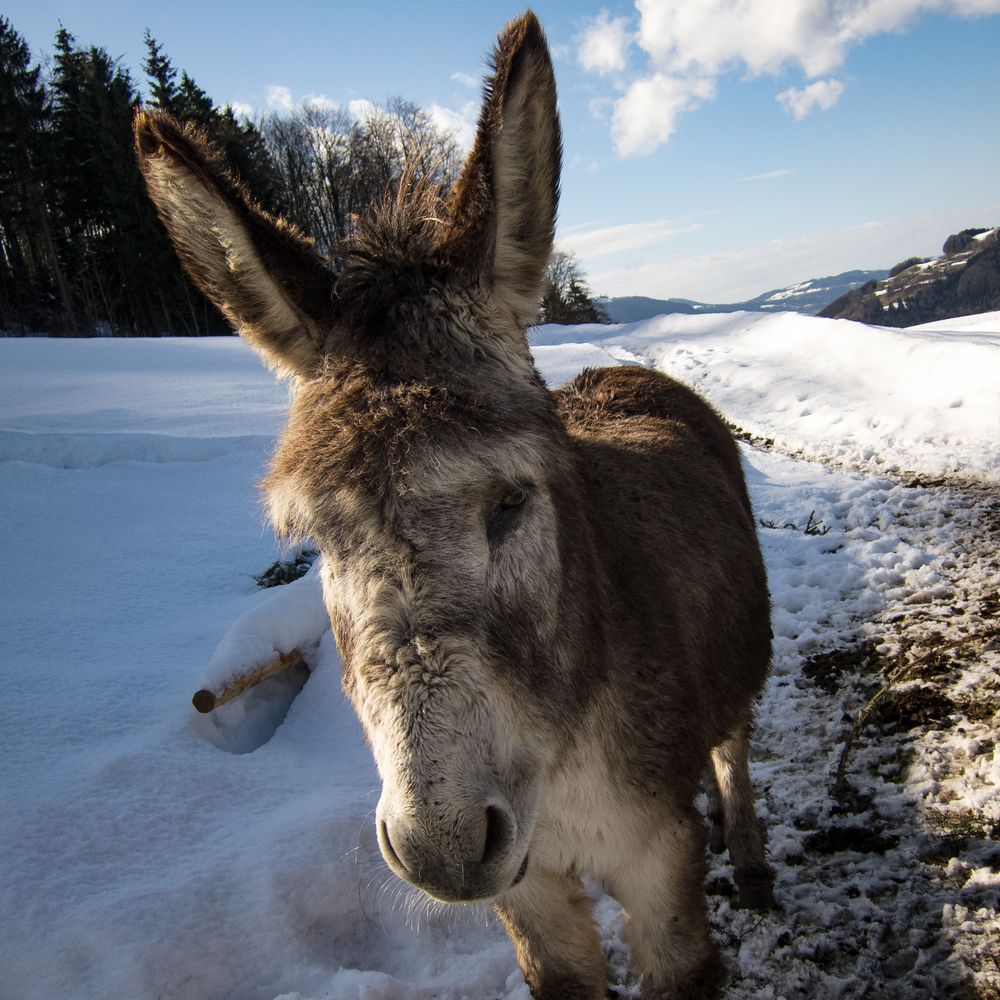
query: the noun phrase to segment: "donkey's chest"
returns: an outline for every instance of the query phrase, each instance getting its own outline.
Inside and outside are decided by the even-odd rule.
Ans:
[[[543,867],[555,871],[576,870],[600,879],[610,877],[633,852],[649,819],[648,812],[628,788],[627,775],[613,775],[602,753],[595,751],[576,754],[548,783],[531,850],[533,859]]]

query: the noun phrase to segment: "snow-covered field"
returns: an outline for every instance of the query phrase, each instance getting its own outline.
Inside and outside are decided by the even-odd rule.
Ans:
[[[372,817],[379,783],[356,722],[339,691],[337,652],[314,613],[311,581],[259,592],[252,578],[278,555],[257,505],[255,490],[288,395],[236,338],[200,340],[0,340],[0,495],[6,531],[0,614],[4,651],[0,727],[0,997],[33,1000],[88,998],[329,998],[333,1000],[527,1000],[509,942],[485,909],[430,909],[388,874],[375,846]],[[531,335],[540,369],[554,384],[595,363],[654,363],[697,386],[734,424],[764,447],[742,446],[774,595],[775,664],[761,705],[754,772],[769,830],[780,910],[765,916],[733,911],[727,858],[711,860],[711,922],[732,970],[729,998],[1000,997],[1000,645],[996,616],[1000,606],[1000,313],[920,330],[883,330],[792,314],[662,317],[626,327],[539,328]],[[188,700],[208,671],[221,669],[241,638],[246,649],[313,639],[310,678],[296,698],[291,683],[276,680],[209,717],[195,717]],[[617,996],[633,996],[617,907],[594,888]],[[844,782],[834,788],[834,775],[853,722],[874,694],[875,706],[844,761]],[[208,666],[223,633],[243,615],[238,634]]]

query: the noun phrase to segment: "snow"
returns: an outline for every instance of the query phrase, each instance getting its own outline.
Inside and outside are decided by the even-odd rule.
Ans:
[[[286,654],[297,648],[317,646],[329,625],[323,602],[318,561],[302,578],[273,590],[266,599],[233,623],[216,648],[198,687],[215,690],[241,674],[267,663],[279,654]]]
[[[1000,336],[1000,312],[983,313],[937,321],[907,328],[910,331],[925,331],[953,333],[963,337],[973,333],[995,334]]]
[[[339,690],[339,659],[323,619],[314,574],[278,590],[257,591],[253,579],[279,552],[255,493],[288,396],[235,337],[203,340],[0,340],[0,500],[8,529],[0,610],[5,646],[0,738],[5,780],[0,787],[0,997],[47,1000],[106,997],[259,1000],[528,1000],[510,943],[486,910],[432,907],[390,875],[378,855],[372,820],[379,782],[358,724]],[[590,364],[655,363],[695,384],[733,421],[775,447],[741,446],[766,556],[774,602],[775,662],[760,710],[754,766],[782,910],[764,917],[733,911],[724,889],[731,872],[725,857],[712,860],[711,924],[733,972],[727,997],[953,997],[964,982],[988,983],[999,930],[997,851],[988,838],[947,839],[961,824],[1000,825],[1000,757],[993,719],[986,713],[858,741],[851,759],[851,805],[831,795],[831,775],[847,732],[878,677],[853,667],[825,687],[803,673],[803,659],[868,637],[887,658],[914,641],[972,633],[997,591],[998,318],[951,321],[946,329],[890,331],[792,315],[727,314],[661,318],[621,327],[540,328],[532,333],[536,362],[552,385]],[[195,689],[297,644],[313,670],[304,687],[277,677],[210,716],[196,716],[188,702]],[[953,707],[988,698],[1000,659],[995,645],[950,665],[939,681]],[[613,982],[632,998],[620,911],[594,887]],[[823,840],[844,826],[878,833],[878,844],[832,849]],[[903,485],[902,470],[926,478],[956,472],[975,487]]]
[[[812,280],[809,280],[798,283],[780,291],[774,293],[768,297],[767,302],[783,301],[801,295],[810,290],[814,284]]]
[[[962,335],[927,328],[892,329],[793,314],[734,313],[729,315],[663,316],[632,324],[584,328],[540,327],[531,334],[535,345],[563,343],[583,333],[588,341],[609,349],[617,345],[652,358],[660,368],[696,387],[731,421],[756,438],[771,439],[780,450],[886,474],[935,476],[954,474],[995,481],[1000,477],[1000,330],[988,323]],[[961,322],[951,321],[949,330],[962,331]]]

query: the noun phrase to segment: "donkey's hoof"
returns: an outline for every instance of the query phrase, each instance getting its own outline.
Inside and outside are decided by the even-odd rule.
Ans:
[[[672,1000],[719,1000],[728,976],[727,968],[717,956],[712,956],[691,976],[676,984],[673,990],[662,994]]]
[[[738,908],[762,911],[772,910],[775,905],[773,893],[773,877],[770,869],[763,865],[752,865],[736,869],[734,873],[738,888]]]
[[[709,838],[709,849],[714,854],[722,854],[726,849],[724,827],[722,823],[713,820],[710,825]]]

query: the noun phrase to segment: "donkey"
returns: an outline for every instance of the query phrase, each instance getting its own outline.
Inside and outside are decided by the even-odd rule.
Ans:
[[[768,906],[772,884],[747,767],[752,705],[768,670],[771,643],[767,583],[737,449],[719,416],[687,387],[639,366],[589,370],[558,392],[549,391],[534,367],[524,331],[536,315],[555,222],[562,151],[553,70],[541,26],[530,11],[506,26],[496,44],[474,146],[450,192],[406,180],[362,220],[330,266],[291,224],[262,212],[203,135],[159,112],[139,111],[135,125],[137,155],[150,192],[188,273],[273,368],[296,379],[289,417],[264,486],[272,520],[282,535],[311,538],[321,551],[324,598],[343,663],[343,684],[369,739],[383,784],[375,821],[381,853],[399,877],[446,902],[489,901],[512,937],[525,979],[537,1000],[595,1000],[605,996],[604,958],[581,873],[603,882],[627,912],[631,955],[646,1000],[718,996],[725,975],[706,922],[704,826],[694,804],[703,774],[713,769],[713,843],[728,844],[742,903]]]

